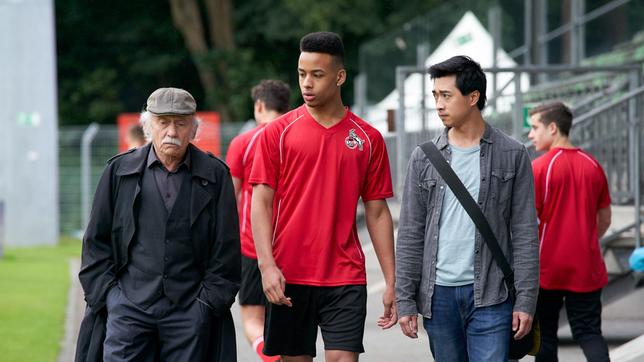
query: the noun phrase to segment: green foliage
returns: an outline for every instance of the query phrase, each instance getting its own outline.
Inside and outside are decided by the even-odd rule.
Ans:
[[[55,1],[58,62],[60,117],[62,124],[83,124],[91,122],[114,123],[117,112],[139,112],[151,90],[163,86],[175,86],[188,89],[195,97],[200,110],[212,110],[223,104],[228,108],[233,122],[252,118],[252,106],[249,94],[250,88],[260,80],[271,77],[283,80],[290,84],[294,94],[294,106],[300,103],[296,73],[299,39],[308,32],[323,30],[338,32],[343,38],[346,50],[346,65],[349,78],[343,89],[344,100],[348,104],[353,103],[353,78],[359,71],[359,47],[366,42],[407,22],[443,3],[436,0],[387,1],[379,0],[356,0],[349,2],[342,0],[269,0],[233,1],[233,15],[235,50],[227,51],[212,49],[198,59],[193,59],[187,50],[182,37],[173,24],[169,3],[150,0],[104,2],[72,0]],[[213,67],[224,66],[226,70],[218,81],[219,87],[213,94],[205,94],[195,65],[195,61],[205,61]],[[460,0],[443,6],[459,17],[464,7],[473,6],[478,9],[485,9],[495,0],[475,1]],[[433,34],[446,34],[452,27],[437,28],[430,26],[437,19],[427,19]],[[520,3],[504,0],[503,3],[519,4],[509,8],[504,17],[514,16]],[[518,32],[504,25],[504,32]]]
[[[189,89],[198,98],[202,97],[202,92],[194,66],[180,36],[174,28],[167,3],[148,0],[132,2],[122,1],[99,2],[95,1],[61,0],[55,2],[56,16],[57,58],[59,90],[59,109],[61,124],[114,123],[118,112],[139,112],[151,91],[158,87],[172,85]]]
[[[55,361],[64,331],[64,321],[70,277],[69,272],[69,259],[80,255],[80,244],[79,240],[63,239],[58,247],[7,248],[5,257],[0,260],[0,289],[2,293],[0,300],[0,359],[7,362],[20,361]]]
[[[65,79],[61,81],[61,92],[66,95],[66,101],[61,103],[60,108],[61,114],[64,114],[74,119],[91,119],[100,122],[107,122],[116,118],[116,115],[121,111],[123,106],[118,97],[117,78],[116,70],[104,67],[91,70],[81,78],[77,80]]]
[[[305,32],[325,30],[338,32],[343,35],[348,34],[360,36],[360,35],[377,33],[383,29],[383,23],[378,10],[382,2],[374,0],[355,0],[350,2],[341,0],[314,1],[314,0],[303,1],[299,0],[284,0],[284,6],[286,11],[293,15],[293,19],[298,19],[300,24],[300,29]],[[299,36],[304,35],[300,32]]]

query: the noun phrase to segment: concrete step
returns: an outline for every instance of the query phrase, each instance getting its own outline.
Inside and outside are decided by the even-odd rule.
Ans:
[[[612,361],[627,362],[639,362],[644,361],[644,335],[641,336],[626,343],[610,351],[610,357]]]
[[[630,272],[630,268],[628,260],[635,247],[635,239],[626,237],[624,238],[620,238],[609,244],[604,248],[603,255],[607,271],[611,275],[618,275]]]

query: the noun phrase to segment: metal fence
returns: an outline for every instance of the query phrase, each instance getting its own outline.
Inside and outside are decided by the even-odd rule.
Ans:
[[[119,151],[117,126],[112,125],[68,126],[59,128],[59,192],[60,232],[67,235],[80,236],[84,229],[98,181],[107,161]],[[230,141],[238,133],[245,123],[231,123],[220,125],[222,158],[224,158]],[[83,150],[83,138],[88,146],[85,154]],[[82,161],[85,155],[85,162]]]
[[[74,235],[78,236],[83,227],[82,202],[83,196],[81,191],[84,187],[81,181],[81,148],[83,136],[88,128],[84,126],[69,126],[59,128],[59,194],[60,228],[61,233]],[[88,187],[92,195],[107,160],[118,152],[118,134],[115,126],[100,127],[91,145],[91,156],[88,171],[90,171],[90,183]]]
[[[584,72],[590,74],[594,72],[612,72],[628,79],[628,90],[606,94],[603,88],[599,90],[598,95],[581,98],[582,102],[570,105],[577,113],[571,138],[575,144],[593,154],[605,169],[614,204],[633,204],[635,212],[635,223],[628,228],[638,230],[641,224],[640,210],[642,199],[641,189],[644,185],[644,178],[640,170],[644,170],[644,159],[640,155],[644,150],[644,146],[641,141],[644,137],[644,89],[642,85],[641,66],[594,67],[550,66],[548,67],[521,67],[506,69],[494,68],[485,70],[492,73],[507,72],[515,73],[515,96],[512,113],[507,114],[492,113],[485,117],[487,121],[520,140],[525,140],[525,132],[523,125],[525,110],[519,74],[525,72],[531,73],[546,72]],[[408,161],[412,151],[419,144],[435,137],[438,131],[425,130],[418,132],[398,132],[385,136],[394,174],[393,179],[396,191],[400,194]],[[411,74],[425,71],[414,67],[398,67],[397,72],[399,99],[399,106],[396,112],[396,130],[404,130],[406,118],[411,110],[405,107],[405,94],[404,79]],[[640,245],[640,234],[636,233],[636,245]],[[427,108],[413,111],[428,112]]]
[[[522,74],[528,74],[532,75],[545,73],[554,74],[595,74],[599,72],[608,72],[628,78],[627,89],[633,90],[642,84],[642,69],[641,65],[615,66],[599,66],[581,67],[564,65],[544,66],[523,66],[512,68],[489,68],[483,70],[493,77],[503,73],[510,73],[514,76],[505,84],[501,86],[493,96],[489,98],[484,117],[489,123],[520,140],[525,139],[526,130],[525,121],[527,108],[524,99],[527,94],[522,85]],[[425,69],[416,67],[399,66],[396,71],[398,98],[398,107],[395,112],[395,130],[408,130],[407,119],[410,115],[419,113],[423,115],[423,130],[420,134],[427,135],[425,121],[426,116],[430,111],[435,113],[433,100],[425,87],[421,87],[420,104],[410,106],[406,100],[406,94],[409,90],[406,81],[412,75],[422,74],[426,78]],[[402,182],[411,150],[417,144],[415,138],[419,137],[417,132],[395,132],[395,142],[390,141],[389,148],[390,156],[395,162],[392,169],[395,173],[394,180],[395,190],[400,191],[402,187]],[[588,94],[584,97],[575,97],[568,99],[559,99],[567,102],[575,110],[592,110],[613,100],[613,96],[623,94],[615,92],[606,96],[604,87],[596,94]],[[511,105],[511,111],[502,112],[494,106],[498,100]],[[509,84],[513,84],[514,88],[511,96],[501,94]],[[563,80],[555,83],[552,89],[557,89],[556,83],[567,82]],[[430,118],[428,122],[437,122]]]
[[[537,64],[543,66],[550,64],[585,64],[604,65],[627,64],[629,56],[624,56],[618,48],[615,56],[601,57],[617,45],[630,41],[642,29],[640,15],[644,9],[643,1],[617,0],[592,3],[584,0],[571,0],[564,4],[547,0],[498,0],[491,9],[489,3],[473,0],[458,0],[445,3],[386,33],[361,45],[359,51],[359,61],[360,75],[357,79],[356,103],[358,109],[381,101],[395,86],[395,68],[401,65],[420,65],[447,35],[466,11],[472,11],[495,39],[495,46],[504,50],[519,64]],[[546,74],[542,74],[536,81],[546,81]],[[563,12],[569,12],[569,20],[564,19]],[[643,52],[641,47],[632,51]]]
[[[572,139],[575,144],[591,153],[602,165],[607,175],[609,185],[614,202],[630,204],[634,206],[635,219],[634,224],[627,227],[635,230],[636,247],[641,246],[641,237],[640,232],[642,195],[641,191],[644,186],[644,178],[641,173],[644,168],[644,158],[640,157],[644,149],[642,141],[644,137],[644,85],[631,91],[613,102],[597,108],[577,118],[573,125]]]

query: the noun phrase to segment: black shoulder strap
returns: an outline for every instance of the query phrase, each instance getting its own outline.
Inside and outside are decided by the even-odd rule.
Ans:
[[[510,297],[514,299],[515,295],[514,280],[514,274],[511,267],[503,253],[493,232],[484,214],[461,181],[446,161],[434,143],[430,141],[420,145],[420,147],[443,179],[450,188],[476,226],[493,255],[496,262],[504,274],[504,279],[510,293]]]

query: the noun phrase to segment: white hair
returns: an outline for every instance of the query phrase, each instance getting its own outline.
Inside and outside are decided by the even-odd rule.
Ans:
[[[151,122],[154,114],[148,111],[143,111],[140,115],[139,121],[143,129],[145,138],[149,143],[151,140]],[[194,116],[193,121],[194,130],[190,140],[193,140],[196,138],[197,132],[201,121],[198,117]]]

